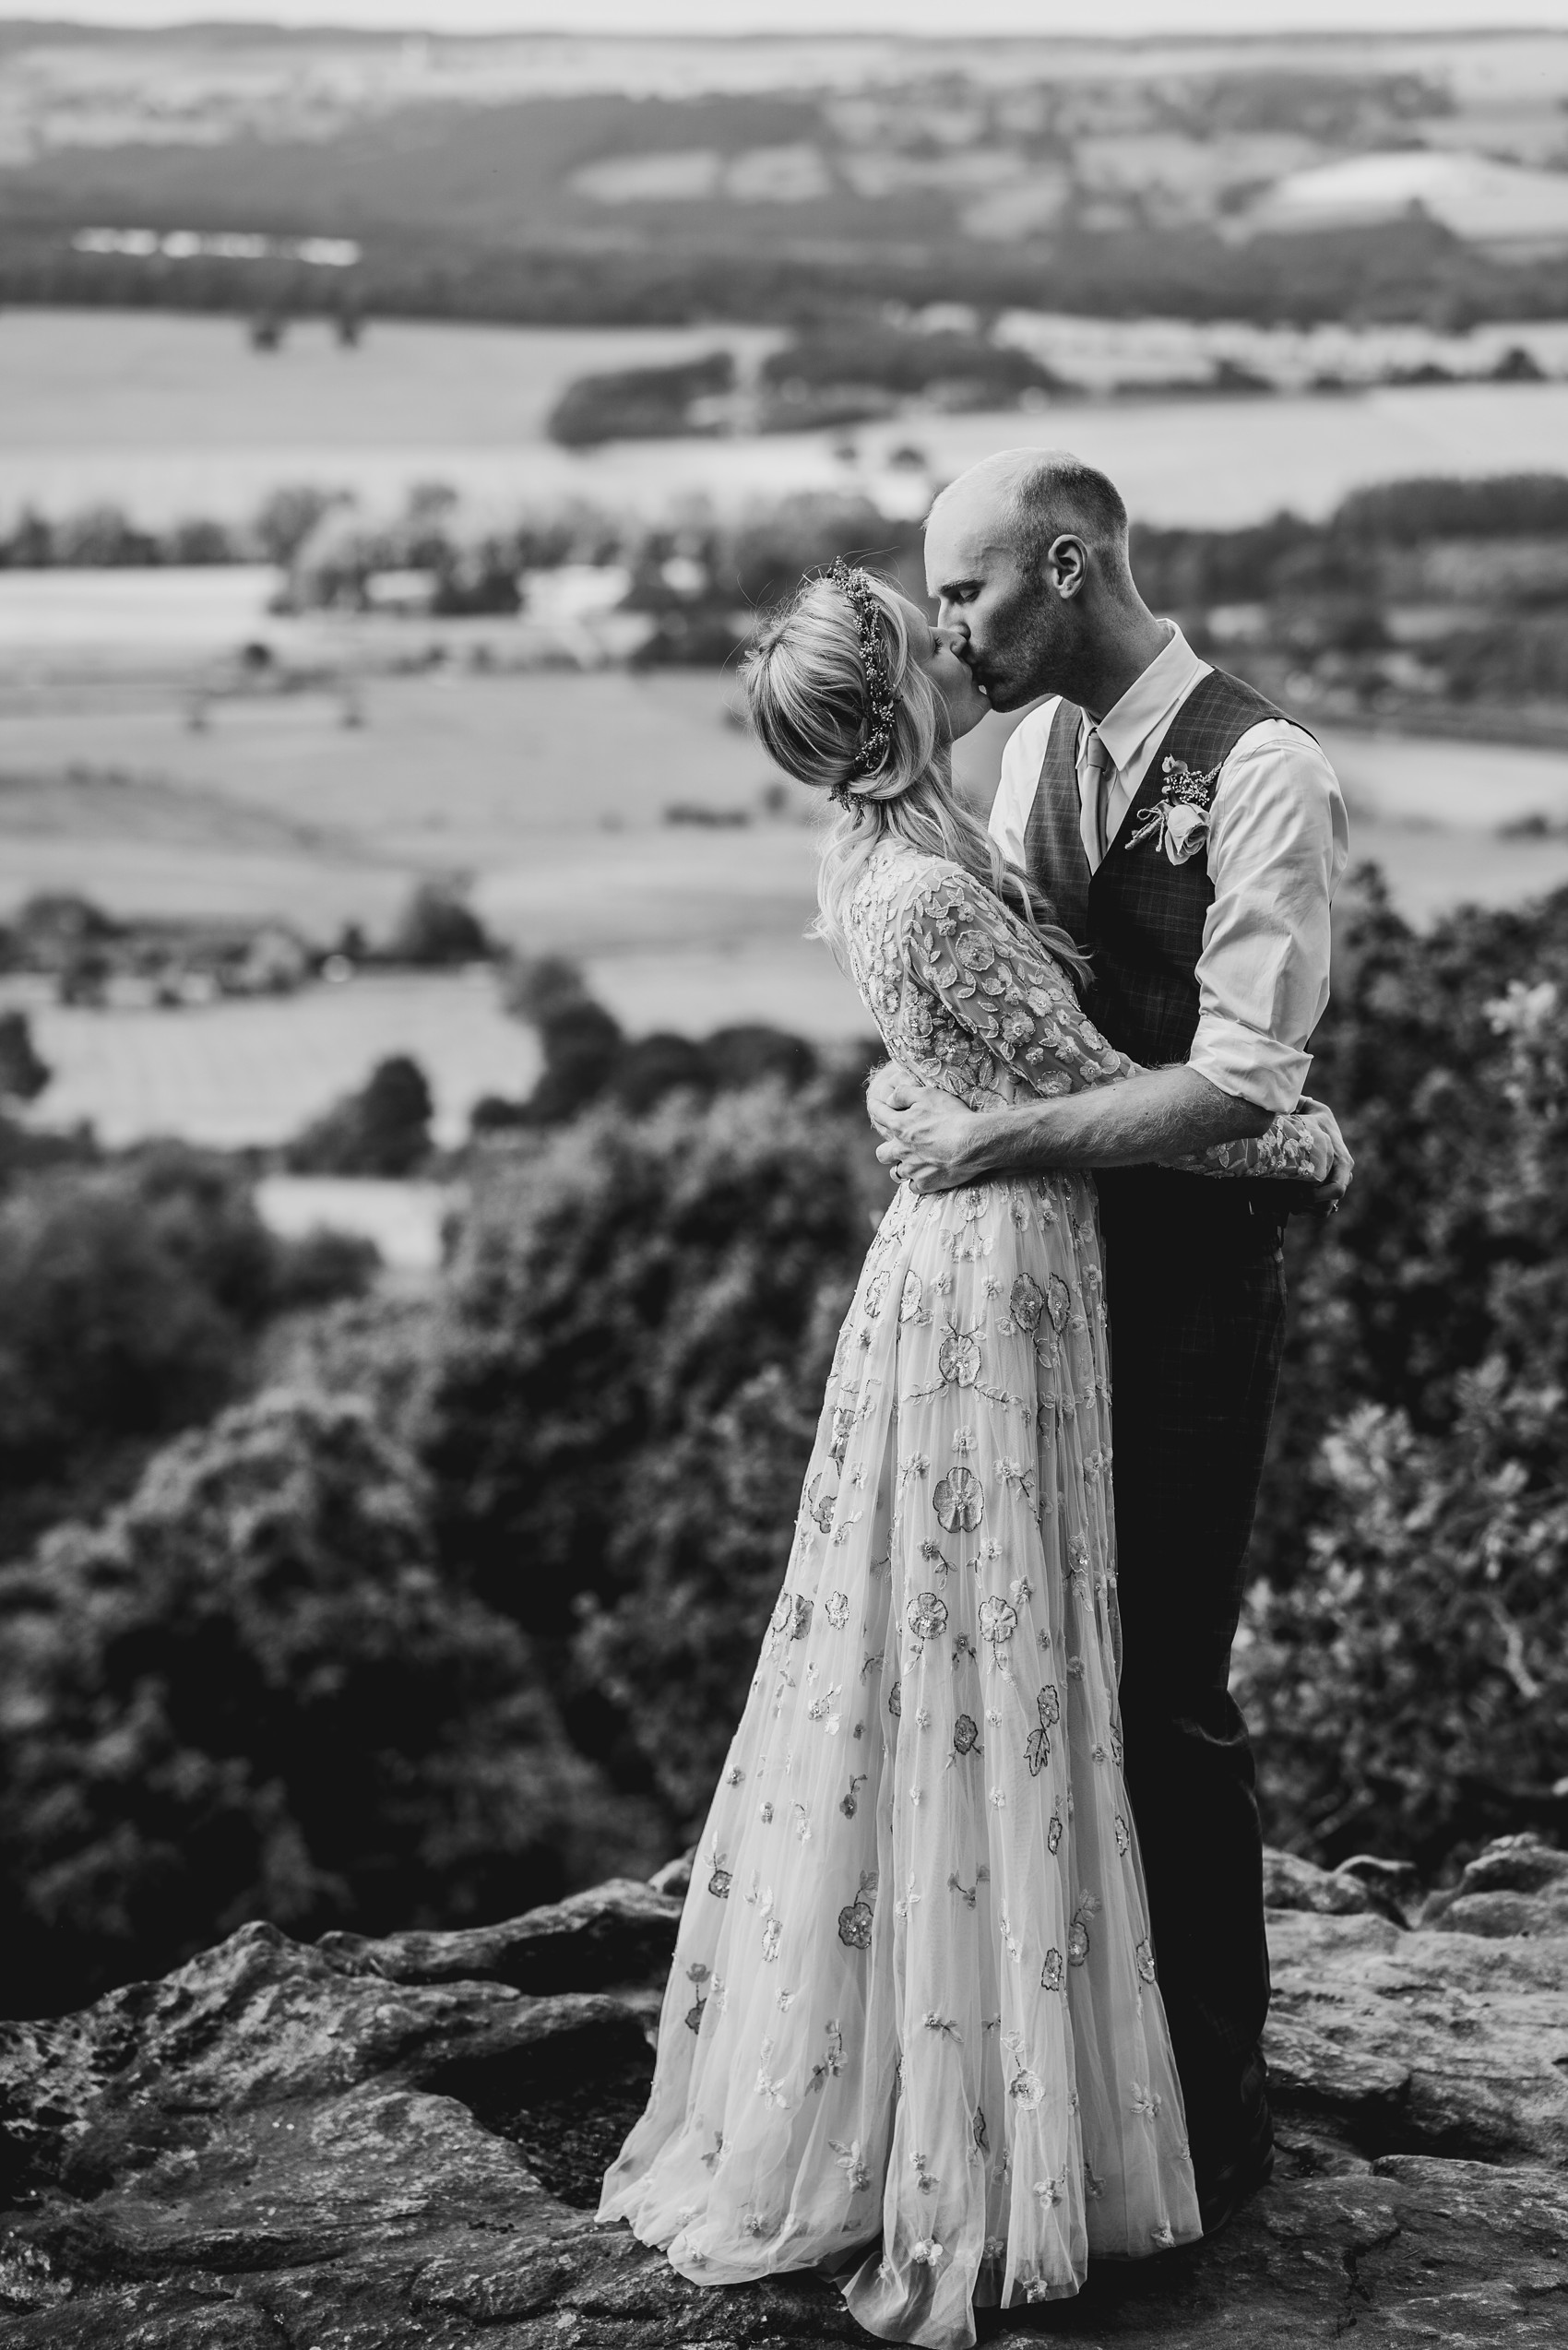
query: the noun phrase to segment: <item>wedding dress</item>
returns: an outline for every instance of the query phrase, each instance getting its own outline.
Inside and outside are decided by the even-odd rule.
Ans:
[[[843,2275],[849,2309],[872,2334],[943,2350],[975,2340],[972,2308],[1072,2296],[1091,2256],[1146,2256],[1202,2232],[1121,1754],[1105,1292],[1092,1181],[1065,1174],[987,1181],[946,1195],[898,1191],[873,1243],[838,1342],[787,1573],[702,1839],[664,2003],[649,2104],[605,2179],[600,2218],[624,2218],[685,2277],[717,2286],[820,2263]],[[1084,1089],[1134,1073],[1081,1014],[1069,981],[1032,932],[959,867],[890,842],[867,864],[848,920],[852,972],[893,1058],[974,1107]],[[1280,1119],[1261,1140],[1187,1163],[1223,1174],[1308,1174],[1312,1149],[1301,1121]]]

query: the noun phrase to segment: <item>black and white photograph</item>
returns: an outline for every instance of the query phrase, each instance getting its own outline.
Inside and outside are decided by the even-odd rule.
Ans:
[[[0,2350],[1558,2350],[1568,2333],[1568,0],[0,0]]]

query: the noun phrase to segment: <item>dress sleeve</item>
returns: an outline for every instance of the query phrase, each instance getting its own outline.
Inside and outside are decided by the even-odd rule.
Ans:
[[[974,878],[956,869],[920,890],[911,908],[905,942],[909,970],[921,992],[941,1003],[956,1030],[944,1038],[938,1027],[930,1041],[938,1060],[964,1062],[964,1074],[990,1089],[1004,1066],[1040,1098],[1060,1097],[1140,1074],[1140,1065],[1111,1047],[1081,1009],[1066,973],[1032,932]],[[1170,1163],[1184,1170],[1213,1176],[1312,1180],[1313,1153],[1309,1123],[1294,1114],[1276,1117],[1261,1137],[1221,1145]]]
[[[1218,1177],[1229,1176],[1313,1182],[1316,1180],[1313,1135],[1309,1121],[1300,1113],[1276,1113],[1262,1135],[1211,1145],[1206,1151],[1163,1163],[1182,1171]]]
[[[956,868],[921,888],[911,908],[905,942],[909,970],[921,992],[938,1001],[964,1035],[963,1040],[932,1039],[938,1059],[964,1060],[966,1072],[986,1086],[995,1086],[999,1065],[1010,1068],[1035,1094],[1062,1096],[1136,1074],[1136,1064],[1111,1048],[1081,1010],[1066,974],[1034,933],[976,880]],[[967,1047],[970,1038],[982,1049],[979,1060]]]

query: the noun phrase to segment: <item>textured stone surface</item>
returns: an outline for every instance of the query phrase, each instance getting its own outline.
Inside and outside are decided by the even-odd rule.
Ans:
[[[1558,1934],[1496,1943],[1432,1931],[1402,1932],[1384,1919],[1274,1913],[1269,1925],[1276,1988],[1265,2041],[1274,2100],[1283,2115],[1308,2118],[1360,2154],[1423,2153],[1473,2155],[1491,2161],[1568,2164],[1568,1940]]]
[[[1307,1860],[1282,1851],[1267,1849],[1265,1854],[1264,1888],[1266,1907],[1336,1916],[1377,1914],[1390,1916],[1401,1923],[1399,1913],[1377,1886],[1346,1871],[1325,1871]]]
[[[1497,1840],[1466,1868],[1455,1888],[1432,1895],[1420,1913],[1420,1922],[1451,1932],[1465,1932],[1493,1940],[1545,1932],[1568,1932],[1568,1855],[1543,1845],[1531,1835],[1518,1835]]]
[[[430,1984],[463,1979],[496,1980],[528,1994],[592,1990],[643,1978],[669,1964],[681,1914],[681,1900],[635,1881],[617,1880],[499,1926],[447,1933],[411,1931],[374,1940],[341,1933],[328,1934],[318,1947],[349,1967],[403,1984]]]
[[[645,2012],[672,1939],[676,1905],[667,1893],[613,1885],[482,1933],[331,1939],[313,1949],[254,1926],[159,1984],[134,1986],[61,2023],[0,2027],[0,2069],[16,2199],[0,2229],[0,2344],[22,2350],[743,2350],[861,2340],[831,2288],[809,2277],[717,2294],[691,2288],[622,2229],[600,2229],[589,2215],[595,2181],[642,2096],[649,2061],[638,2013],[598,1987],[638,1981]],[[1340,2342],[1540,2350],[1568,2341],[1568,1962],[1563,1856],[1515,1840],[1490,1850],[1415,1932],[1377,1912],[1410,1903],[1400,1877],[1272,1869],[1276,2002],[1269,2040],[1282,2142],[1277,2180],[1216,2240],[1149,2263],[1098,2267],[1079,2301],[982,2320],[982,2338],[1008,2350],[1053,2335],[1113,2350],[1289,2350]],[[1464,1924],[1473,1903],[1510,1904],[1511,1932]]]
[[[57,2181],[78,2192],[96,2190],[163,2151],[198,2141],[210,2118],[327,2094],[373,2079],[440,2088],[463,2085],[477,2070],[492,2082],[525,2082],[537,2071],[604,2069],[641,2045],[640,2025],[622,2003],[591,1993],[533,2000],[500,1984],[463,1981],[431,1987],[393,1986],[377,1976],[347,1975],[330,1955],[292,1942],[274,1928],[254,1924],[158,1983],[128,1986],[77,2016],[39,2024],[0,2025],[0,2111],[5,2112],[10,2187]]]

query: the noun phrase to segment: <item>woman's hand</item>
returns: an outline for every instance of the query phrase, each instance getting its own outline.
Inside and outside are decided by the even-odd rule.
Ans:
[[[1313,1181],[1313,1205],[1315,1212],[1326,1218],[1336,1214],[1354,1177],[1354,1161],[1332,1110],[1326,1105],[1303,1096],[1298,1106],[1299,1112],[1309,1121],[1313,1133],[1314,1156]]]

